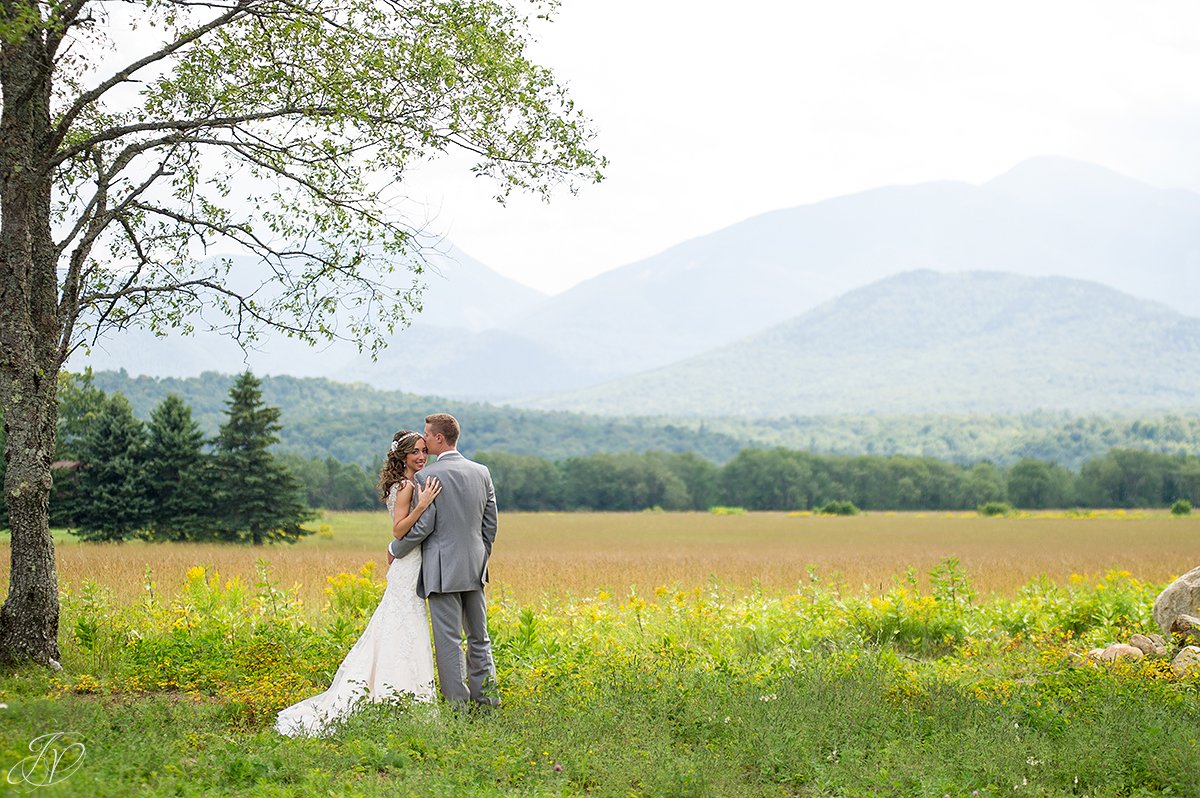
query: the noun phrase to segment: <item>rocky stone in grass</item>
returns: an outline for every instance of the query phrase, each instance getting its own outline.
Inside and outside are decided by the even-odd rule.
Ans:
[[[1157,643],[1149,636],[1140,634],[1134,634],[1130,639],[1129,644],[1134,647],[1139,649],[1148,657],[1160,657],[1166,654],[1165,641],[1162,645]]]
[[[1148,636],[1157,648],[1161,648],[1164,654],[1167,652],[1168,648],[1167,640],[1161,634],[1153,633]]]
[[[1086,654],[1086,660],[1092,662],[1099,662],[1103,661],[1103,656],[1106,649],[1102,648],[1093,648]]]
[[[1195,669],[1200,668],[1200,646],[1187,646],[1179,651],[1172,662],[1172,668],[1177,675],[1183,675],[1189,671]]]
[[[1170,628],[1171,632],[1181,645],[1200,645],[1200,618],[1191,615],[1181,614],[1175,618]]]
[[[1200,606],[1200,567],[1196,567],[1183,575],[1167,586],[1157,598],[1153,607],[1153,618],[1165,635],[1170,633],[1172,624],[1179,615],[1195,614]]]
[[[1123,659],[1138,661],[1144,659],[1145,653],[1140,649],[1127,644],[1115,643],[1104,649],[1099,656],[1102,661],[1113,662]]]

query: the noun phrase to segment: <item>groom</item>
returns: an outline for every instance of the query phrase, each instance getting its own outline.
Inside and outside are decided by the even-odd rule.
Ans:
[[[465,458],[455,449],[461,428],[455,417],[438,413],[425,418],[425,439],[428,452],[438,459],[415,476],[420,485],[433,476],[438,478],[443,490],[404,537],[389,544],[389,552],[398,559],[418,546],[422,547],[422,568],[416,591],[428,600],[441,693],[448,701],[493,706],[500,703],[495,693],[495,671],[487,629],[486,608],[483,586],[487,579],[487,564],[497,532],[497,509],[493,484],[488,468]],[[467,640],[465,671],[462,644],[463,632]]]

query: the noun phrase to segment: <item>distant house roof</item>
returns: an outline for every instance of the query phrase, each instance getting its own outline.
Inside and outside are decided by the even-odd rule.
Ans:
[[[73,460],[60,460],[52,462],[49,468],[53,469],[76,470],[82,465],[81,461]]]

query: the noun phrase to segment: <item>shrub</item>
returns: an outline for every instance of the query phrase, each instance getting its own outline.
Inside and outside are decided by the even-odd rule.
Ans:
[[[818,513],[826,515],[839,515],[844,516],[857,515],[860,511],[858,507],[851,501],[847,500],[832,500],[817,508]]]
[[[345,616],[351,618],[369,618],[382,597],[387,583],[374,579],[375,561],[367,561],[359,571],[357,575],[344,572],[326,578],[328,583],[325,592],[329,600],[328,609],[336,616]]]
[[[976,507],[979,515],[988,517],[1003,516],[1011,514],[1014,510],[1013,506],[1006,502],[994,501],[990,501]]]
[[[1183,516],[1190,515],[1192,510],[1192,505],[1190,501],[1186,499],[1181,499],[1174,502],[1170,509],[1171,514],[1174,516]]]

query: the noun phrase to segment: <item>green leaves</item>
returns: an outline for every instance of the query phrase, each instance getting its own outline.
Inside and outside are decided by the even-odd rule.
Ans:
[[[150,34],[122,55],[130,64],[110,75],[94,63],[63,61],[53,76],[57,150],[45,154],[55,188],[52,220],[61,231],[65,337],[76,343],[105,328],[144,325],[158,331],[186,327],[185,319],[214,309],[205,322],[247,343],[271,329],[311,342],[343,336],[376,353],[391,333],[419,311],[421,284],[396,277],[421,271],[419,229],[400,213],[403,181],[412,165],[452,150],[474,157],[473,171],[495,180],[500,201],[516,189],[549,197],[554,188],[598,180],[605,161],[592,147],[593,130],[552,74],[526,57],[531,38],[524,6],[475,0],[379,3],[369,0],[297,4],[255,0],[220,9],[173,0],[154,0],[122,11],[121,22]],[[84,8],[66,26],[74,40],[103,38],[104,24],[118,24],[116,13],[89,29]],[[203,258],[213,251],[252,253],[259,265],[224,274],[228,262]],[[136,97],[116,89],[134,82],[142,87]]]

